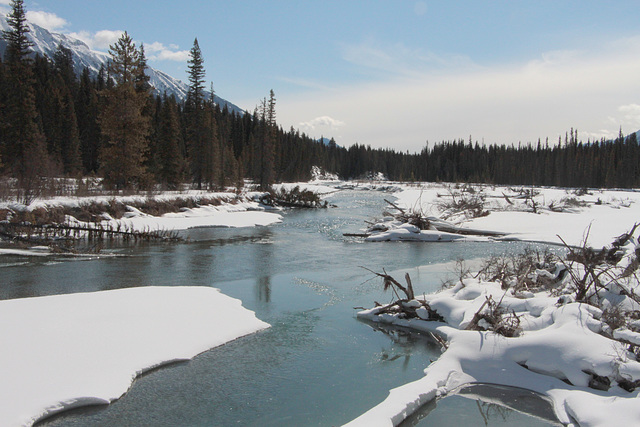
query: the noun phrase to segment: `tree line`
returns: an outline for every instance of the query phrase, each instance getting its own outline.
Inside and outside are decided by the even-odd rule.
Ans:
[[[461,139],[428,145],[418,154],[354,144],[348,148],[339,146],[332,140],[326,145],[293,128],[284,131],[276,122],[276,99],[273,91],[259,102],[253,113],[239,113],[213,103],[213,87],[206,91],[204,59],[196,38],[188,60],[189,89],[185,101],[166,94],[154,94],[145,71],[147,64],[143,45],[137,46],[127,32],[110,48],[111,61],[94,78],[86,67],[79,76],[74,72],[72,52],[60,44],[52,58],[32,55],[22,0],[12,0],[12,11],[7,18],[10,29],[2,34],[7,42],[4,58],[0,63],[0,175],[16,178],[20,187],[30,192],[44,176],[102,176],[106,187],[116,189],[178,188],[179,184],[190,183],[199,188],[219,188],[242,185],[243,179],[250,178],[263,190],[275,182],[309,180],[312,166],[319,166],[346,179],[359,178],[371,172],[383,172],[389,179],[407,181],[468,181],[499,184],[589,187],[636,187],[640,184],[640,148],[634,133],[627,137],[583,143],[573,129],[555,144],[539,141],[535,144],[487,145]]]

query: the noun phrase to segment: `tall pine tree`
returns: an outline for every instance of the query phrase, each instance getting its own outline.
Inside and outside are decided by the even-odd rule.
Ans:
[[[116,83],[114,87],[106,89],[103,94],[104,104],[100,113],[100,124],[105,140],[105,144],[102,148],[100,159],[105,185],[115,189],[138,188],[146,184],[147,173],[144,166],[144,162],[147,149],[147,139],[150,129],[150,120],[142,113],[148,101],[148,93],[136,90],[136,72],[138,68],[139,54],[130,36],[125,32],[115,44],[110,47],[111,60],[109,70]]]
[[[205,109],[204,90],[204,62],[197,38],[195,38],[188,62],[189,76],[189,88],[185,106],[186,138],[186,147],[193,181],[197,184],[198,189],[202,189],[202,183],[211,183],[210,167],[211,157],[208,155],[212,129],[211,117],[207,117]]]
[[[31,44],[26,36],[29,31],[26,21],[26,14],[22,0],[12,0],[11,4],[12,10],[6,19],[11,30],[3,31],[3,36],[7,42],[5,56],[7,71],[6,130],[2,143],[2,157],[5,162],[5,166],[18,178],[21,189],[21,198],[26,202],[30,202],[38,193],[42,176],[46,174],[48,163],[45,138],[39,126],[39,119],[35,103],[34,80],[32,69],[32,61],[29,56]]]

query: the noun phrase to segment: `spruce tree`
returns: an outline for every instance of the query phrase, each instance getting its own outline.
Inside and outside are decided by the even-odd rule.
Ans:
[[[183,178],[185,167],[185,163],[180,148],[181,142],[181,135],[180,126],[178,118],[178,108],[174,97],[167,97],[166,92],[159,112],[159,128],[157,138],[157,147],[158,167],[157,174],[160,182],[167,186],[170,189],[176,189]]]
[[[109,68],[116,83],[114,87],[106,89],[103,93],[104,103],[100,112],[100,124],[105,140],[105,144],[101,149],[100,161],[106,187],[118,189],[138,188],[146,184],[147,175],[144,164],[147,148],[147,139],[150,129],[150,120],[142,114],[148,99],[148,93],[137,91],[135,85],[135,71],[139,56],[135,45],[129,35],[125,32],[116,43],[109,48],[112,59]]]
[[[7,69],[6,131],[1,156],[5,159],[6,165],[18,179],[21,190],[20,198],[25,202],[30,202],[37,194],[40,188],[41,177],[46,175],[48,161],[47,156],[45,138],[39,126],[39,118],[35,103],[34,80],[32,69],[33,62],[29,56],[31,44],[26,36],[29,31],[26,22],[26,14],[22,0],[11,1],[12,12],[6,18],[11,30],[3,31],[3,36],[7,42],[5,54]]]
[[[193,46],[190,52],[190,59],[188,60],[189,78],[189,88],[187,102],[192,104],[198,107],[202,107],[204,103],[204,76],[205,78],[204,62],[197,38],[195,38]]]
[[[99,104],[98,100],[97,79],[94,83],[91,79],[88,68],[84,68],[80,80],[75,106],[80,143],[80,148],[83,168],[85,173],[97,173],[99,168],[99,158],[101,135],[98,119]]]
[[[205,113],[204,96],[204,62],[198,42],[196,37],[188,59],[189,78],[189,88],[185,105],[186,137],[186,145],[193,182],[197,184],[198,189],[202,188],[203,182],[210,182],[209,170],[211,159],[208,148],[211,141],[212,123]]]
[[[261,106],[261,120],[263,124],[260,152],[259,188],[263,191],[269,190],[274,182],[275,172],[275,147],[277,132],[277,128],[275,108],[275,95],[272,89],[268,101],[264,99]]]
[[[110,45],[109,52],[111,59],[108,66],[109,76],[115,80],[118,86],[122,86],[128,84],[134,84],[138,78],[139,74],[140,58],[139,52],[136,48],[135,44],[126,31],[125,31],[114,45]]]

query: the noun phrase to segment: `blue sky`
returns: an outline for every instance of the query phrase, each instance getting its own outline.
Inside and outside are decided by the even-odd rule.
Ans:
[[[205,61],[206,76],[220,96],[251,111],[272,88],[276,92],[278,122],[286,129],[292,126],[313,136],[333,136],[342,146],[358,143],[418,152],[426,143],[461,138],[494,143],[536,142],[539,138],[555,142],[572,127],[577,128],[582,139],[615,136],[620,126],[627,133],[640,129],[640,31],[637,20],[640,1],[408,1],[294,1],[290,0],[254,1],[73,0],[25,1],[30,19],[57,32],[74,34],[101,51],[124,30],[145,45],[152,66],[185,80],[187,54],[197,36]]]

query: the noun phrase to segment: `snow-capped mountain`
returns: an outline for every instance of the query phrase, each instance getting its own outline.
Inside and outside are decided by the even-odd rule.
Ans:
[[[72,52],[73,62],[76,73],[80,75],[85,67],[88,68],[92,77],[96,77],[101,67],[107,66],[110,56],[106,53],[93,50],[82,41],[64,34],[51,32],[46,29],[29,22],[30,31],[27,36],[34,45],[32,49],[35,53],[52,58],[60,44]],[[146,71],[150,78],[150,83],[158,94],[165,93],[176,96],[177,99],[185,100],[189,85],[161,71],[148,67]],[[226,100],[214,95],[214,101],[222,107],[226,105],[229,110],[244,114],[244,110]],[[5,15],[0,14],[0,30],[10,30]],[[6,46],[6,41],[0,37],[0,56],[3,56]]]

